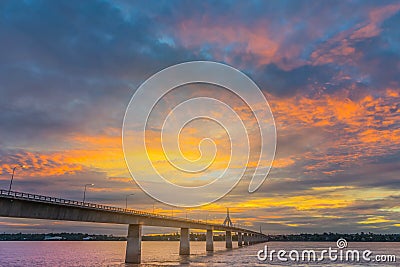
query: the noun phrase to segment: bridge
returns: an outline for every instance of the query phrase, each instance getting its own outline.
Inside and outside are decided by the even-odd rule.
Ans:
[[[232,225],[210,223],[199,220],[188,219],[162,215],[155,213],[150,213],[141,211],[85,202],[27,193],[4,190],[0,190],[0,217],[10,217],[40,219],[74,221],[119,224],[124,224],[128,225],[128,230],[125,263],[141,263],[141,250],[142,226],[154,226],[163,227],[180,228],[180,238],[179,255],[190,255],[190,240],[189,229],[195,229],[206,230],[206,251],[213,251],[213,231],[225,231],[226,248],[232,249],[232,233],[236,233],[238,238],[238,246],[249,245],[256,243],[267,241],[267,236],[261,233]]]

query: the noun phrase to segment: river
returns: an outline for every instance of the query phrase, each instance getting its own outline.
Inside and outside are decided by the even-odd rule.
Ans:
[[[0,244],[0,266],[52,266],[133,266],[124,264],[126,242],[121,241],[3,241]],[[239,248],[234,244],[234,250],[225,250],[225,242],[214,242],[215,252],[206,254],[205,249],[205,242],[191,242],[191,256],[178,256],[179,242],[169,241],[147,241],[142,243],[142,266],[175,266],[179,265],[194,266],[296,266],[296,262],[286,262],[278,261],[275,257],[272,262],[258,260],[256,255],[259,250],[263,250],[267,244],[269,250],[279,250],[284,249],[288,251],[295,249],[300,251],[306,249],[314,249],[318,251],[331,247],[336,248],[336,243],[322,242],[271,242]],[[360,262],[333,262],[326,259],[317,263],[298,262],[298,266],[400,266],[400,243],[355,243],[348,243],[348,249],[371,250],[373,255],[388,254],[397,256],[396,263]]]

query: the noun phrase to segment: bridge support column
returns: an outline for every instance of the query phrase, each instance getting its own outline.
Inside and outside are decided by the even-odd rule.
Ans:
[[[189,228],[181,228],[180,235],[180,243],[179,254],[182,255],[190,255],[190,243]]]
[[[225,240],[226,238],[226,248],[231,249],[232,247],[232,236],[231,231],[226,231]]]
[[[243,235],[244,245],[247,246],[249,245],[249,238],[247,233],[244,233]]]
[[[206,238],[206,251],[212,251],[210,252],[214,251],[213,242],[213,230],[207,229]]]
[[[241,247],[242,247],[243,243],[242,245],[242,233],[239,232],[237,233],[238,237],[238,246]]]
[[[141,252],[142,226],[138,224],[129,224],[128,229],[127,243],[126,250],[126,255],[125,262],[128,263],[140,264],[141,262]]]

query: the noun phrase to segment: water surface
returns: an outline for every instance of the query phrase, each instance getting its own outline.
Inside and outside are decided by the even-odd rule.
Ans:
[[[70,266],[135,266],[124,264],[126,242],[121,241],[4,241],[0,243],[0,266]],[[215,252],[211,253],[205,253],[205,242],[191,242],[191,256],[178,256],[179,242],[169,241],[147,241],[142,243],[142,266],[176,266],[180,265],[193,266],[295,266],[293,262],[282,263],[275,259],[272,263],[259,261],[256,256],[257,251],[264,248],[265,244],[271,249],[279,250],[284,249],[288,251],[292,249],[314,249],[318,250],[336,247],[336,243],[322,242],[270,242],[241,248],[234,243],[234,250],[225,250],[225,242],[214,242]],[[400,266],[400,243],[355,243],[349,243],[349,249],[371,250],[375,254],[393,254],[397,256],[397,263],[349,263],[324,261],[317,263],[309,263],[301,262],[296,266]]]

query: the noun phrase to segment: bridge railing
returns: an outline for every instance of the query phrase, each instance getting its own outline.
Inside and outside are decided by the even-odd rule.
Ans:
[[[40,202],[53,203],[71,206],[81,207],[101,210],[105,211],[109,211],[136,215],[149,217],[156,218],[168,219],[178,221],[208,225],[213,226],[225,226],[221,224],[208,223],[201,220],[196,220],[176,217],[153,213],[146,212],[132,209],[128,209],[99,204],[97,204],[80,201],[65,199],[54,197],[21,192],[12,191],[0,189],[0,195],[19,199],[23,199]]]

